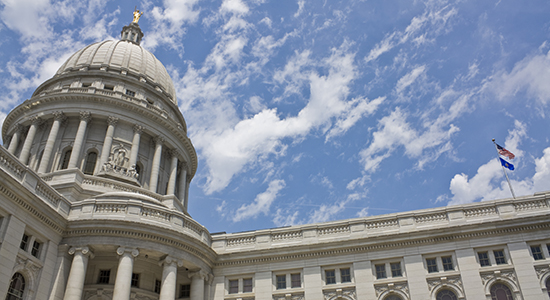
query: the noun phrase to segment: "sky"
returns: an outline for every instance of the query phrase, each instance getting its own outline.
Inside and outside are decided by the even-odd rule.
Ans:
[[[31,97],[33,90],[50,77],[70,55],[89,44],[105,40],[118,40],[122,27],[130,23],[135,5],[144,13],[138,23],[145,34],[141,45],[165,64],[176,86],[178,105],[188,124],[188,134],[198,153],[199,167],[190,187],[189,214],[212,232],[235,232],[387,214],[512,197],[491,139],[515,154],[513,171],[507,172],[517,197],[550,190],[550,144],[548,139],[550,110],[550,2],[541,0],[524,1],[430,0],[426,1],[216,0],[113,1],[103,0],[0,0],[0,122],[12,108]]]

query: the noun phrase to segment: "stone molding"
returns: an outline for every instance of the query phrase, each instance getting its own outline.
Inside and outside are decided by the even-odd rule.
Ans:
[[[42,124],[43,122],[43,120],[39,117],[35,115],[36,116],[32,116],[28,119],[30,119],[32,125],[34,125],[38,126]]]
[[[143,130],[144,130],[144,126],[139,124],[134,124],[133,129],[134,133],[141,134],[142,134]]]
[[[323,290],[323,294],[324,300],[356,300],[357,298],[355,287],[351,288],[344,288],[332,290]]]
[[[53,117],[53,119],[61,122],[64,122],[67,118],[62,111],[57,111],[53,112],[54,119]]]
[[[449,289],[453,291],[458,295],[458,299],[464,299],[464,289],[462,281],[460,275],[454,276],[445,276],[434,278],[428,278],[427,281],[429,291],[432,295],[432,299],[435,299],[438,291],[444,288]]]
[[[274,300],[305,300],[305,296],[304,292],[292,292],[294,293],[289,293],[273,295],[272,298]]]
[[[114,116],[108,116],[107,121],[108,125],[116,126],[119,120],[119,118]]]
[[[399,295],[406,300],[410,299],[409,288],[408,289],[408,284],[405,280],[405,282],[398,282],[383,284],[374,284],[376,296],[379,299],[383,299],[389,294],[397,294]]]
[[[203,280],[205,280],[209,278],[209,274],[206,272],[202,270],[198,270],[196,271],[189,271],[188,273],[188,277],[191,279],[195,278],[199,278]]]
[[[92,118],[91,112],[87,111],[80,111],[79,116],[80,120],[82,121],[89,122]]]
[[[520,300],[520,293],[519,284],[514,269],[500,269],[502,270],[497,270],[490,272],[480,272],[481,279],[484,286],[485,292],[487,296],[490,296],[490,289],[493,284],[497,282],[505,282],[507,286],[511,288],[512,292],[518,300]]]

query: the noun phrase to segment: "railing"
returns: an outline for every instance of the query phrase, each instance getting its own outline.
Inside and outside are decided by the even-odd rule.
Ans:
[[[353,237],[360,238],[405,232],[411,232],[435,228],[444,228],[456,225],[483,223],[487,218],[496,219],[506,219],[518,217],[529,217],[534,214],[538,215],[542,213],[550,214],[550,193],[540,193],[533,196],[522,197],[515,200],[509,199],[482,202],[459,206],[445,207],[433,209],[346,220],[324,223],[303,225],[238,233],[214,235],[212,239],[212,248],[219,253],[230,252],[243,248],[261,249],[271,247],[283,247],[288,243],[294,245],[302,243],[322,243],[330,239],[331,241],[346,240]]]

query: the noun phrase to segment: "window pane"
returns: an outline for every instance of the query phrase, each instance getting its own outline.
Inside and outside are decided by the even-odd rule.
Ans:
[[[277,289],[286,289],[286,275],[277,275],[276,278]]]
[[[444,271],[447,271],[454,270],[453,261],[452,262],[452,257],[448,256],[450,257],[442,257],[442,262]]]
[[[494,253],[496,264],[506,264],[506,260],[504,255],[504,251],[502,250],[495,250]]]
[[[156,281],[155,279],[155,283],[154,292],[156,293],[160,293],[161,287],[161,281],[157,279]]]
[[[402,275],[401,267],[400,262],[396,262],[398,263],[391,263],[390,265],[391,267],[392,277],[401,277]]]
[[[491,296],[493,300],[513,300],[513,297],[511,292],[509,288],[505,285],[501,283],[497,283],[492,286],[490,290]]]
[[[36,241],[34,241],[33,246],[31,251],[31,255],[32,255],[38,258],[40,249],[41,243],[40,243]]]
[[[190,297],[190,285],[188,284],[183,284],[185,285],[180,285],[180,293],[179,298],[186,298]]]
[[[336,282],[335,274],[335,270],[325,270],[326,285],[327,284],[335,284]]]
[[[350,269],[348,268],[343,268],[345,269],[340,269],[341,279],[342,283],[344,283],[351,282],[351,278]]]
[[[378,280],[379,279],[387,278],[385,268],[385,264],[381,264],[379,265],[375,265],[376,272],[376,276]]]
[[[72,151],[73,150],[67,150],[64,154],[63,159],[61,164],[60,169],[67,169],[70,158]]]
[[[97,159],[97,153],[93,152],[90,152],[87,157],[83,172],[83,173],[88,175],[92,175],[94,171]]]
[[[538,246],[531,246],[531,250],[533,255],[533,258],[536,260],[540,260],[544,259],[541,249],[540,245],[536,245]]]
[[[97,284],[109,284],[110,274],[110,270],[100,270]]]
[[[243,293],[247,293],[252,292],[253,288],[252,282],[252,278],[247,278],[243,279]]]
[[[238,293],[238,280],[229,280],[229,294],[234,294]]]
[[[430,259],[426,259],[427,266],[428,270],[429,273],[438,272],[438,268],[437,266],[436,259],[434,258],[428,258]]]
[[[488,253],[486,252],[478,252],[478,255],[480,266],[489,266],[491,265],[488,257]]]
[[[458,299],[455,293],[454,292],[450,290],[445,289],[443,290],[442,290],[437,293],[436,300],[456,300]]]
[[[29,239],[29,236],[25,234],[24,234],[21,241],[20,246],[21,249],[26,251]]]
[[[15,273],[11,279],[6,299],[11,300],[19,300],[23,299],[23,296],[25,288],[25,280],[22,274],[18,273]]]
[[[134,287],[139,288],[139,280],[140,274],[136,273],[132,273],[131,286]]]
[[[294,288],[300,288],[301,286],[301,276],[298,272],[297,274],[291,274],[291,287]]]

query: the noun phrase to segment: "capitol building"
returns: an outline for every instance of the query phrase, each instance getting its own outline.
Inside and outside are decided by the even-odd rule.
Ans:
[[[62,65],[53,77],[40,85],[29,99],[23,102],[8,114],[2,127],[3,146],[0,150],[0,300],[188,300],[533,300],[550,299],[550,191],[523,197],[321,223],[236,233],[212,234],[188,214],[189,185],[197,170],[197,154],[188,136],[186,123],[178,107],[174,85],[163,64],[151,53],[140,46],[143,33],[136,21],[122,29],[120,40],[97,42],[76,52]]]

